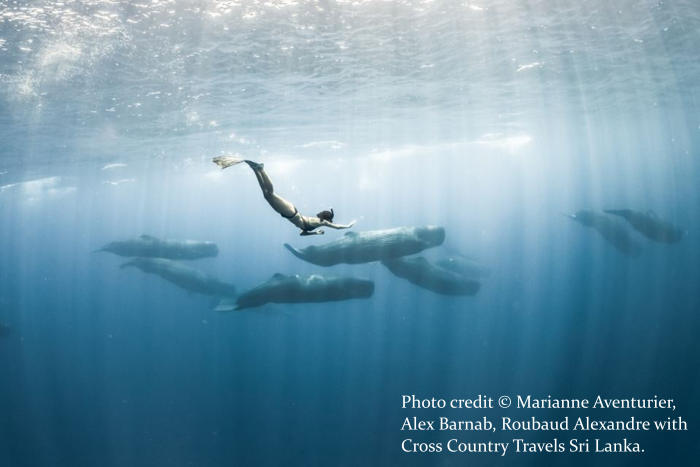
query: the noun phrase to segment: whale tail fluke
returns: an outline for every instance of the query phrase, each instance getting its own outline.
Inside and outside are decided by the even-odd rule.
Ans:
[[[575,214],[573,214],[561,212],[560,214],[563,216],[573,220],[575,220],[577,219]]]
[[[245,162],[245,159],[237,157],[231,156],[219,156],[212,159],[212,161],[222,169]]]
[[[307,260],[306,259],[301,251],[295,248],[289,244],[285,242],[284,247],[288,250],[295,256],[300,259],[305,260]]]

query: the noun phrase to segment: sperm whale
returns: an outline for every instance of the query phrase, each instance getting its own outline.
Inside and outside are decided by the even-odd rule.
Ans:
[[[640,256],[642,249],[638,242],[633,238],[628,229],[616,219],[601,213],[589,210],[580,210],[574,214],[566,216],[585,226],[591,228],[597,232],[610,244],[623,254],[631,257]]]
[[[680,242],[684,235],[684,231],[670,223],[659,219],[653,211],[642,212],[629,209],[610,209],[603,212],[621,217],[627,221],[634,229],[652,241],[671,244]]]
[[[134,258],[129,261],[121,265],[121,268],[133,267],[137,268],[146,273],[157,275],[169,282],[187,291],[207,295],[223,297],[232,297],[236,295],[236,290],[233,284],[229,284],[196,269],[173,260],[162,258]]]
[[[369,280],[350,277],[335,277],[313,274],[308,276],[294,275],[287,275],[276,273],[267,281],[241,294],[235,301],[228,299],[223,300],[215,309],[219,311],[227,311],[258,307],[270,303],[309,303],[339,301],[361,298],[369,298],[374,293],[374,283]]]
[[[295,256],[305,261],[321,266],[330,266],[343,263],[350,264],[359,264],[404,256],[417,253],[425,249],[440,245],[445,241],[445,229],[437,226],[424,226],[422,227],[402,227],[382,230],[359,232],[348,232],[340,239],[320,245],[314,245],[301,249],[297,249],[288,244],[283,245]]]
[[[148,235],[142,235],[136,238],[108,243],[98,250],[112,253],[124,257],[137,257],[164,258],[176,260],[190,260],[217,256],[219,251],[215,243],[207,241],[185,240],[161,239]]]

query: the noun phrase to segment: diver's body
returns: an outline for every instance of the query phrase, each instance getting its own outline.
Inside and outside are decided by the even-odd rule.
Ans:
[[[273,209],[301,230],[300,235],[304,236],[311,235],[320,235],[324,234],[324,230],[316,230],[320,227],[327,227],[335,229],[349,229],[354,225],[355,220],[346,225],[338,224],[332,222],[334,214],[332,209],[329,211],[323,211],[316,216],[302,216],[294,204],[277,195],[274,191],[272,183],[265,171],[263,164],[230,156],[221,156],[213,159],[213,162],[223,169],[244,162],[252,169],[255,174],[262,191],[264,197]]]

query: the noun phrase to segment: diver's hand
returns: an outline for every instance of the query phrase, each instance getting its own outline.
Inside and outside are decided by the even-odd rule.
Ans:
[[[300,236],[320,235],[322,235],[326,233],[322,230],[307,231],[303,230],[300,232]]]

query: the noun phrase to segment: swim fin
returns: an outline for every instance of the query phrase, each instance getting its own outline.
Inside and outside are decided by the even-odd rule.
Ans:
[[[245,162],[244,159],[232,156],[219,156],[212,159],[212,161],[216,164],[222,169]]]

